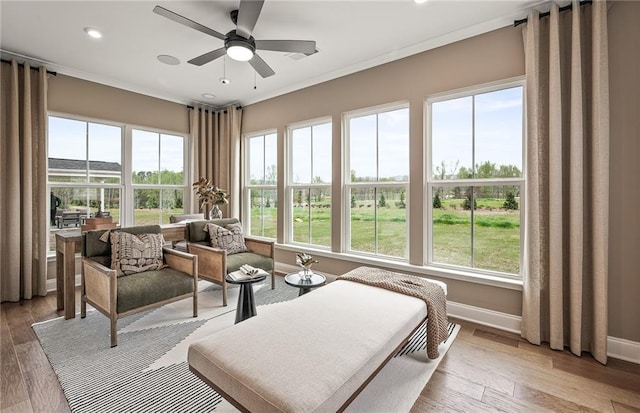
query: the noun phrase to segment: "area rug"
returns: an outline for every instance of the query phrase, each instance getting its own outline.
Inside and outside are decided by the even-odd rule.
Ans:
[[[191,317],[191,300],[187,299],[119,320],[118,327],[118,347],[110,348],[108,318],[96,311],[88,310],[87,317],[68,320],[60,318],[36,324],[32,326],[50,362],[73,412],[223,412],[236,411],[233,407],[189,371],[186,357],[189,344],[200,338],[234,324],[238,288],[229,288],[228,307],[221,307],[221,288],[201,280],[199,287],[199,318]],[[449,339],[439,347],[440,357],[435,360],[427,360],[425,352],[425,329],[423,325],[406,344],[348,407],[347,412],[408,412],[456,337],[460,326],[449,324]],[[260,307],[295,298],[299,290],[285,285],[281,277],[277,277],[276,289],[272,290],[268,281],[254,285],[258,316]]]

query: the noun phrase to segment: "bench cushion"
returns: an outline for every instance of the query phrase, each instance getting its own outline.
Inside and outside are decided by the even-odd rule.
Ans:
[[[194,286],[194,282],[192,277],[180,271],[170,268],[165,268],[161,270],[149,271],[119,277],[117,281],[117,312],[121,313],[172,298],[193,292]]]
[[[374,287],[347,281],[338,280],[291,301],[260,307],[257,316],[197,341],[189,347],[188,360],[191,367],[249,411],[262,412],[321,412],[336,411],[344,404],[427,316],[426,304],[419,299]]]

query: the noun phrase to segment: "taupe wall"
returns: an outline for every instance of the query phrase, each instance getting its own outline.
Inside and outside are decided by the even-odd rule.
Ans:
[[[245,107],[243,117],[243,134],[277,128],[281,146],[287,124],[325,116],[333,119],[333,133],[334,159],[339,159],[340,153],[341,119],[344,112],[398,101],[408,101],[410,105],[410,193],[421,193],[424,184],[423,169],[423,110],[425,97],[431,94],[525,75],[521,29],[505,28],[331,81]],[[521,293],[518,291],[448,279],[449,299],[453,301],[516,315],[521,315]],[[422,235],[424,205],[422,197],[409,198],[410,228],[410,263],[422,265],[424,247]],[[360,265],[346,260],[323,258],[316,268],[335,274],[340,274]],[[341,251],[339,208],[333,208],[332,230],[334,251]],[[278,249],[277,255],[278,261],[295,264],[295,253]],[[343,203],[340,187],[332,190],[332,201],[335,205]],[[339,163],[334,161],[333,180],[339,182],[342,174]],[[284,176],[284,166],[280,162],[278,176]],[[278,210],[279,222],[283,219],[282,211]],[[281,187],[278,196],[281,200],[284,195]]]
[[[640,342],[640,214],[638,208],[640,201],[640,120],[640,2],[615,2],[609,12],[610,94],[611,129],[610,160],[610,232],[609,255],[609,327],[610,335]]]
[[[49,79],[48,107],[50,111],[124,123],[136,126],[141,126],[182,133],[189,133],[189,124],[187,106],[104,85],[59,74]]]
[[[325,116],[331,117],[334,125],[334,157],[339,153],[342,112],[402,100],[410,102],[411,193],[422,193],[423,181],[422,159],[423,149],[423,104],[425,96],[434,93],[524,75],[524,59],[521,29],[508,27],[499,30],[348,76],[245,107],[243,119],[243,134],[277,128],[281,146],[285,128],[287,124]],[[635,341],[640,341],[640,258],[640,218],[636,208],[640,203],[640,185],[636,181],[640,173],[640,115],[640,42],[640,2],[614,2],[609,14],[611,87],[611,201],[609,311],[610,328],[609,335]],[[453,301],[521,316],[521,292],[448,279],[449,298]],[[359,265],[345,260],[323,258],[316,268],[339,275]],[[419,265],[423,260],[424,246],[420,230],[410,233],[410,262]],[[410,201],[410,220],[412,228],[422,228],[423,200],[413,196]],[[340,222],[335,218],[332,223],[334,250],[340,249]],[[295,263],[294,253],[280,249],[276,253],[279,262]],[[334,181],[341,180],[340,166],[334,163]],[[341,190],[332,191],[332,199],[341,201]],[[284,167],[281,163],[278,172],[283,177]],[[285,195],[280,188],[279,198]],[[284,218],[279,210],[279,221]]]
[[[84,117],[123,123],[137,126],[153,128],[180,133],[189,133],[189,124],[187,107],[183,105],[76,78],[59,74],[49,78],[48,105],[49,111],[53,112],[76,115]],[[55,261],[49,261],[46,275],[49,280],[56,278]],[[76,263],[76,273],[80,273],[79,258]]]

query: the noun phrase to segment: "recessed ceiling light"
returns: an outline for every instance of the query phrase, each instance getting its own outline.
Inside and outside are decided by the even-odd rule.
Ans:
[[[181,61],[177,58],[173,56],[169,55],[159,55],[158,54],[157,59],[161,62],[168,65],[179,65]]]
[[[102,38],[102,34],[98,29],[91,27],[85,27],[84,30],[90,37],[97,39]]]
[[[417,4],[422,4],[428,1],[429,0],[415,0],[413,1]]]
[[[210,99],[214,99],[216,96],[211,93],[204,93],[201,95],[203,98]]]

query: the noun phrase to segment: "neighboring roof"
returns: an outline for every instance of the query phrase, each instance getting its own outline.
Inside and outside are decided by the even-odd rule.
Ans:
[[[76,170],[86,170],[87,165],[85,160],[77,160],[58,158],[49,158],[49,169]],[[120,163],[116,162],[94,161],[89,160],[89,169],[93,171],[111,171],[120,172],[122,169]]]

